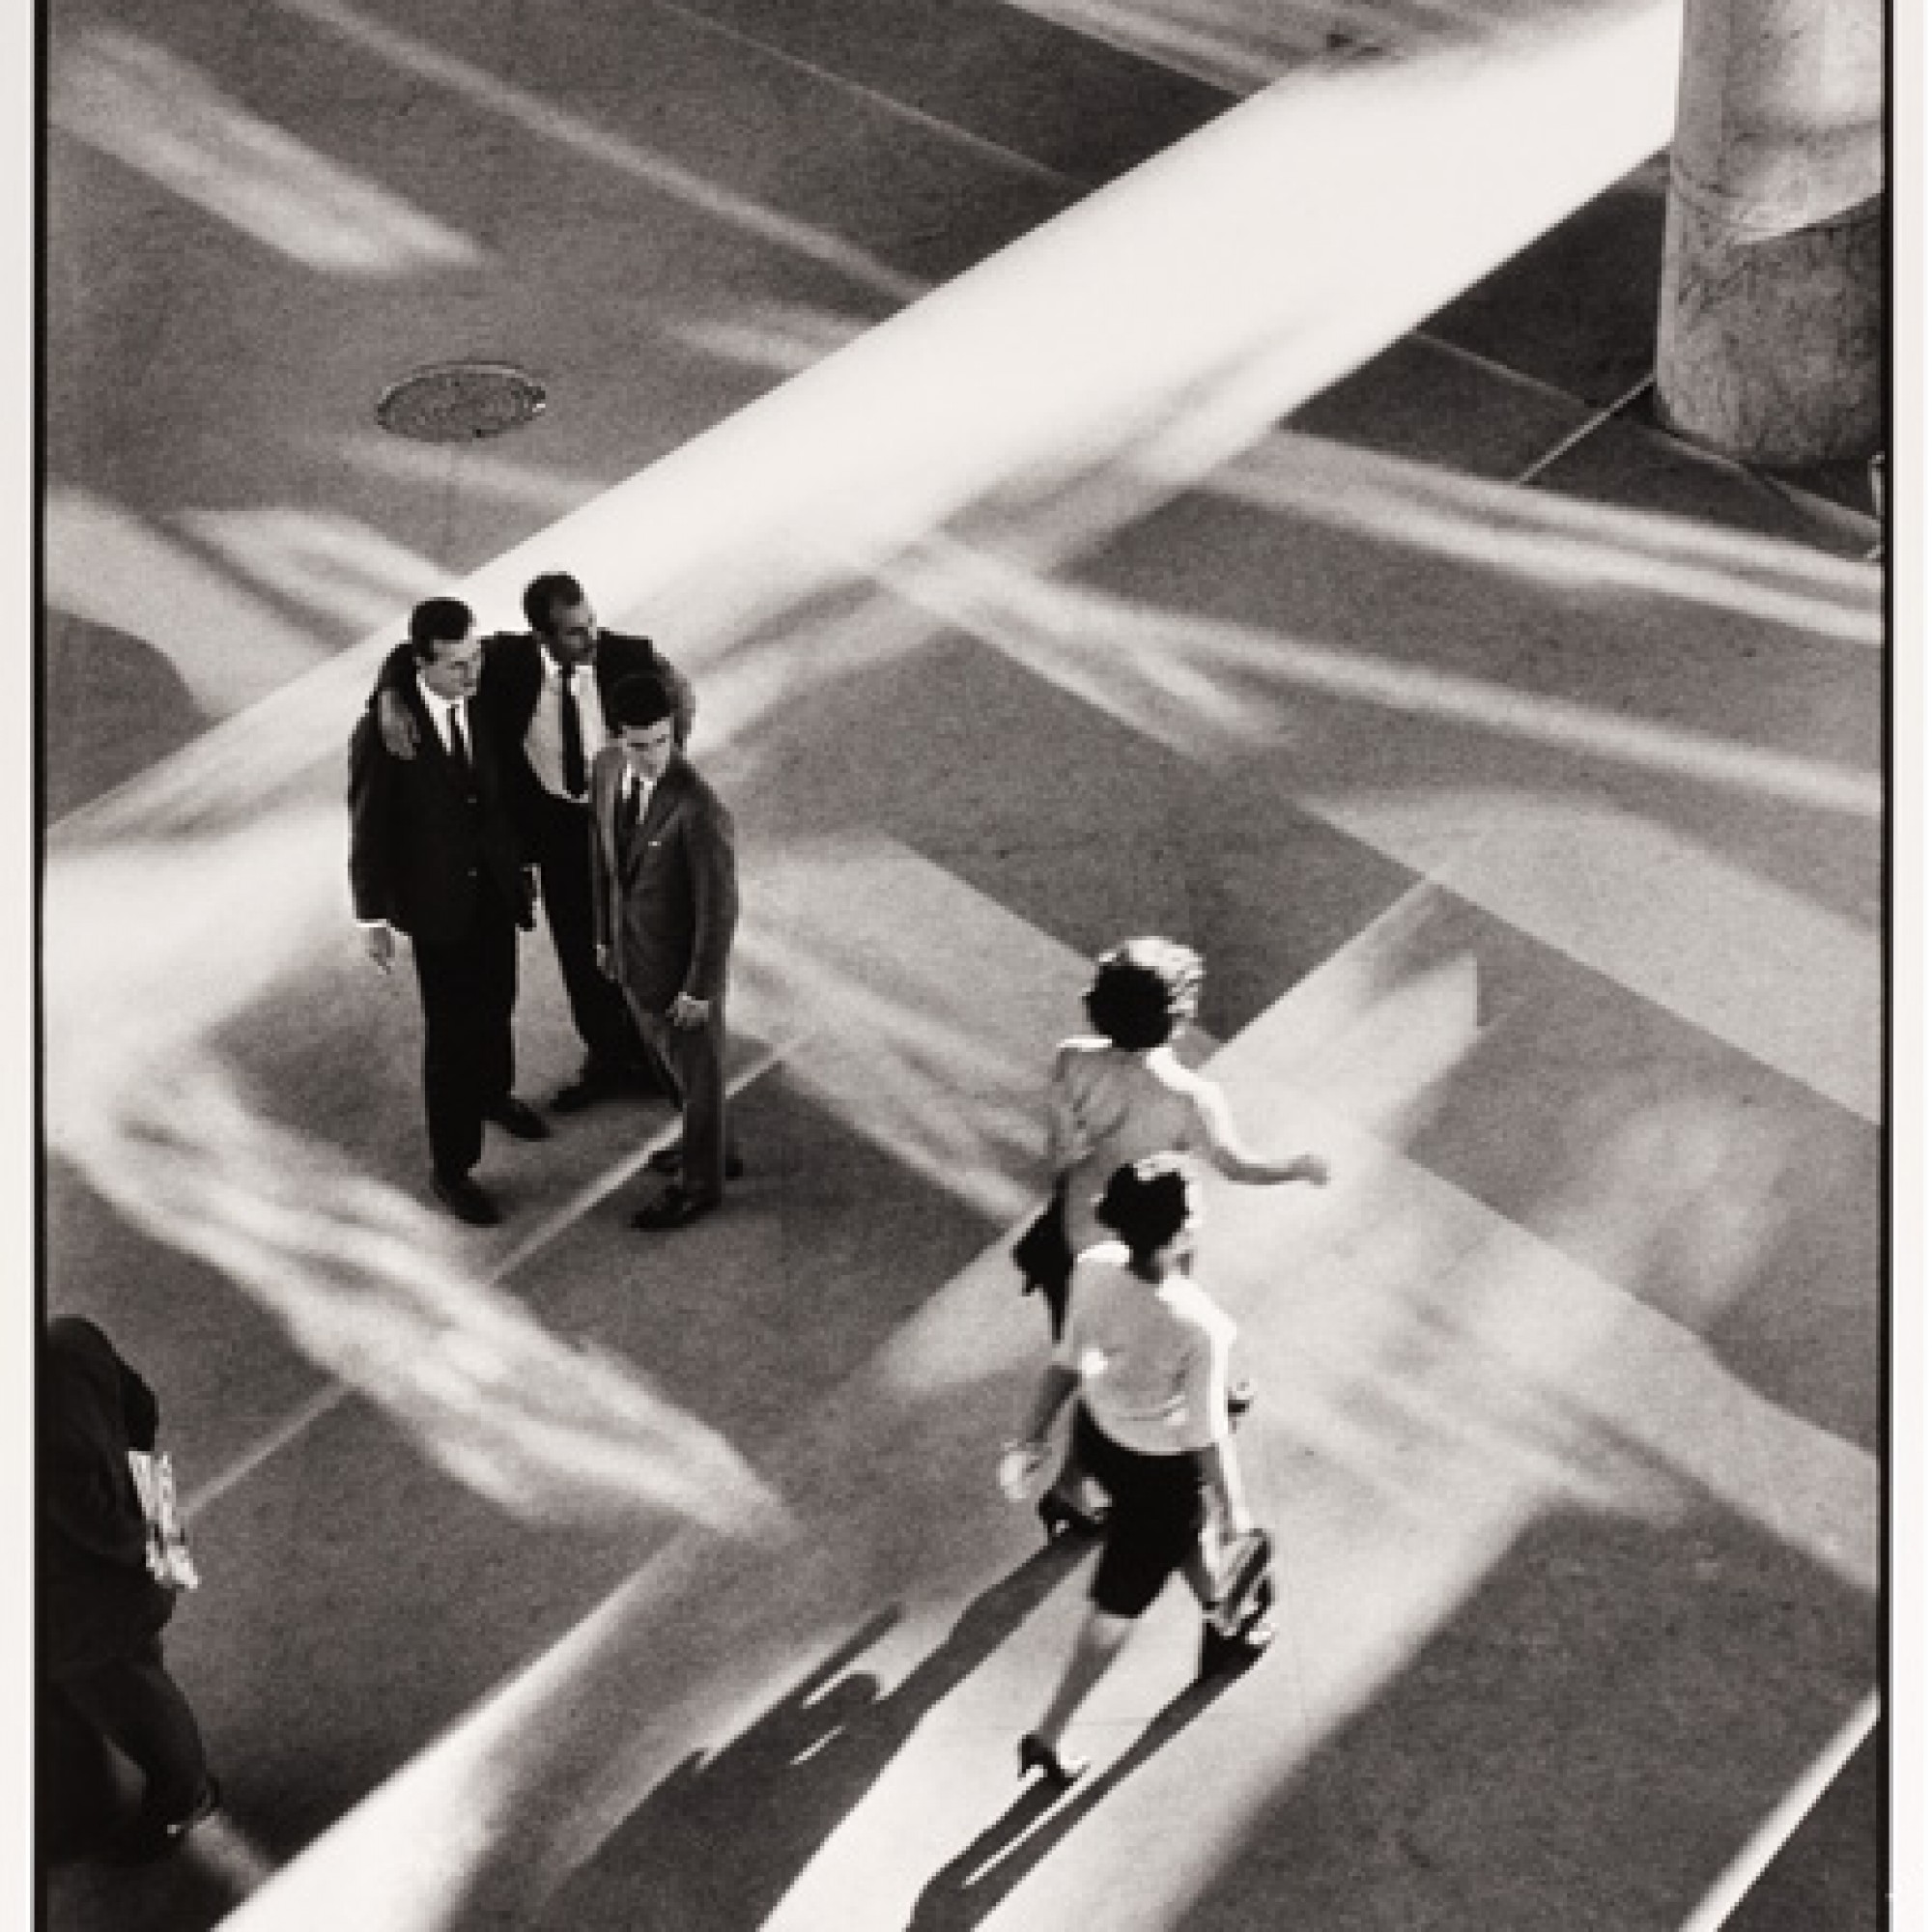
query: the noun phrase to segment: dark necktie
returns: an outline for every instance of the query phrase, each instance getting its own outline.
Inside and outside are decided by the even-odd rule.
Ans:
[[[449,745],[458,778],[466,797],[473,800],[475,796],[474,769],[464,730],[460,704],[451,705],[449,713]]]
[[[628,843],[639,825],[641,813],[641,790],[635,778],[626,777],[617,813],[617,830],[620,848]]]
[[[562,778],[566,792],[574,799],[582,798],[586,790],[587,774],[580,708],[574,690],[575,667],[563,666],[561,669],[560,718]]]

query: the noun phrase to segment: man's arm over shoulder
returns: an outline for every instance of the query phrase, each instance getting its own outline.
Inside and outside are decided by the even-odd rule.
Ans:
[[[407,762],[415,755],[419,743],[414,718],[407,703],[408,696],[414,685],[418,661],[412,646],[407,641],[393,647],[381,664],[367,702],[370,714],[377,720],[389,753]]]
[[[395,644],[382,661],[368,701],[373,705],[382,693],[391,692],[401,695],[410,689],[415,679],[417,660],[412,646],[407,640]]]
[[[535,638],[528,633],[497,632],[486,635],[482,640],[481,683],[487,690],[499,686],[506,680],[526,676],[534,668],[541,677],[541,647]]]

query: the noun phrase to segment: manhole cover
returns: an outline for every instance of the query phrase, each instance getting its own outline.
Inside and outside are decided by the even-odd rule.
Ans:
[[[461,441],[494,436],[527,422],[544,409],[546,400],[543,386],[525,372],[504,364],[456,363],[418,371],[391,385],[379,400],[375,412],[380,425],[393,433],[428,441]]]

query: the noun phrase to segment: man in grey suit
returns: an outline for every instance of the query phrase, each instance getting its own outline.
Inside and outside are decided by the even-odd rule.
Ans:
[[[724,1009],[729,953],[738,909],[732,816],[676,744],[674,696],[658,677],[640,673],[620,681],[609,703],[614,741],[599,753],[590,776],[591,858],[597,964],[622,990],[647,1047],[682,1112],[682,1139],[657,1165],[676,1176],[668,1191],[634,1215],[632,1226],[653,1231],[680,1228],[716,1208],[736,1164],[729,1148],[724,1096]]]

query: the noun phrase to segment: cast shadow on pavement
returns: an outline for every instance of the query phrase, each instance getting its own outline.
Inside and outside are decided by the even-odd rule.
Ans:
[[[1649,1520],[1572,1507],[1529,1524],[1475,1590],[1425,1636],[1411,1657],[1278,1784],[1185,1915],[1190,1932],[1242,1932],[1261,1924],[1368,1932],[1407,1923],[1532,1932],[1554,1926],[1678,1926],[1699,1921],[1695,1906],[1861,1700],[1876,1663],[1872,1598],[1661,1464],[1659,1496]],[[1871,1838],[1841,1832],[1838,1856],[1811,1877],[1831,1905],[1790,1926],[1874,1927],[1877,1868]]]
[[[211,721],[165,652],[150,640],[103,624],[63,614],[49,614],[39,657],[43,677],[39,729],[44,781],[43,822],[50,823],[137,776],[151,764],[199,736]]]
[[[1239,1680],[1235,1674],[1192,1682],[1155,1714],[1135,1743],[1118,1759],[1064,1796],[1037,1779],[1029,1782],[1012,1804],[925,1885],[914,1908],[906,1932],[966,1932],[991,1917],[1017,1886],[1117,1788],[1196,1719]]]
[[[540,1924],[579,1932],[635,1924],[639,1897],[649,1896],[654,1924],[713,1932],[749,1932],[762,1924],[843,1819],[861,1804],[925,1718],[1001,1648],[1065,1577],[1070,1559],[1056,1548],[1042,1548],[971,1603],[944,1641],[890,1691],[873,1673],[850,1667],[900,1621],[897,1607],[881,1609],[748,1730],[716,1753],[696,1752],[646,1799],[597,1855],[553,1897]]]

